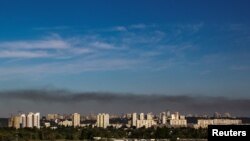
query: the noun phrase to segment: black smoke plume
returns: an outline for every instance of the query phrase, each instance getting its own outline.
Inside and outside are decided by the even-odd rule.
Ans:
[[[4,91],[0,92],[0,117],[8,116],[10,114],[19,111],[30,112],[28,111],[41,112],[42,114],[53,113],[69,113],[78,112],[84,114],[103,112],[115,113],[118,114],[122,113],[139,112],[150,112],[157,113],[168,109],[172,111],[178,111],[184,114],[212,114],[215,112],[220,112],[222,113],[229,112],[236,116],[250,116],[250,99],[240,99],[221,97],[198,96],[182,95],[174,96],[176,95],[163,95],[153,94],[149,95],[137,94],[115,93],[105,92],[72,92],[64,90],[18,90],[14,91]]]

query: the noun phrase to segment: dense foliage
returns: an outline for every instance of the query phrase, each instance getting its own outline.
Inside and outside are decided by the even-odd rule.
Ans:
[[[0,141],[14,141],[17,137],[19,141],[40,140],[48,140],[53,141],[57,139],[77,140],[92,139],[95,137],[112,138],[138,138],[143,139],[141,138],[148,139],[176,139],[177,137],[182,138],[207,138],[207,129],[180,128],[165,128],[167,127],[159,128],[150,128],[130,129],[124,128],[116,129],[112,127],[106,128],[108,129],[96,128],[92,128],[90,127],[80,128],[64,127],[60,127],[56,129],[44,128],[40,129],[32,128],[34,129],[26,128],[22,129],[6,128],[0,128]]]

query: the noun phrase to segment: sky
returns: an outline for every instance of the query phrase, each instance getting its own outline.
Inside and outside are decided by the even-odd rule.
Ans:
[[[108,0],[104,1],[96,0],[75,1],[28,0],[24,1],[16,0],[0,0],[0,91],[33,90],[65,90],[75,92],[110,92],[118,95],[129,93],[147,95],[155,94],[169,96],[167,95],[177,96],[181,95],[194,96],[204,96],[234,98],[250,98],[250,23],[250,2],[246,0],[162,0]]]

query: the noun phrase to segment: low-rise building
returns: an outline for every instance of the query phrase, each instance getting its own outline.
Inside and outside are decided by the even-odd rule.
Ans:
[[[63,120],[65,121],[60,121],[58,124],[58,125],[67,127],[68,126],[72,126],[73,124],[73,122],[69,120]]]
[[[172,127],[186,127],[187,125],[187,119],[186,121],[185,116],[181,115],[180,116],[178,112],[176,112],[176,113],[171,115],[171,119],[169,121],[169,125]]]
[[[198,119],[197,124],[194,125],[194,128],[207,128],[209,124],[210,125],[238,125],[242,124],[242,120],[238,119]]]
[[[145,120],[144,113],[140,113],[139,116],[139,118],[138,118],[136,113],[133,113],[132,116],[132,121],[131,119],[132,126],[135,126],[137,128],[145,127],[146,128],[153,127],[151,126],[158,124],[154,121],[152,113],[148,113],[146,116],[146,118]]]

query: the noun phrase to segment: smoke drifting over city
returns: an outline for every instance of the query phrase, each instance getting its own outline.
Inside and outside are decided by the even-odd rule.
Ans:
[[[222,113],[229,112],[236,116],[250,116],[250,112],[248,108],[250,107],[250,99],[231,99],[223,97],[193,96],[182,95],[176,96],[151,94],[153,95],[131,94],[118,93],[100,92],[73,92],[62,90],[18,90],[16,91],[4,91],[0,92],[0,116],[2,117],[7,116],[12,113],[15,113],[19,111],[25,112],[32,111],[38,111],[43,114],[52,113],[69,113],[78,112],[84,114],[103,112],[115,113],[116,114],[132,112],[152,112],[156,113],[167,110],[178,111],[184,114],[212,114],[215,112],[220,112]]]

